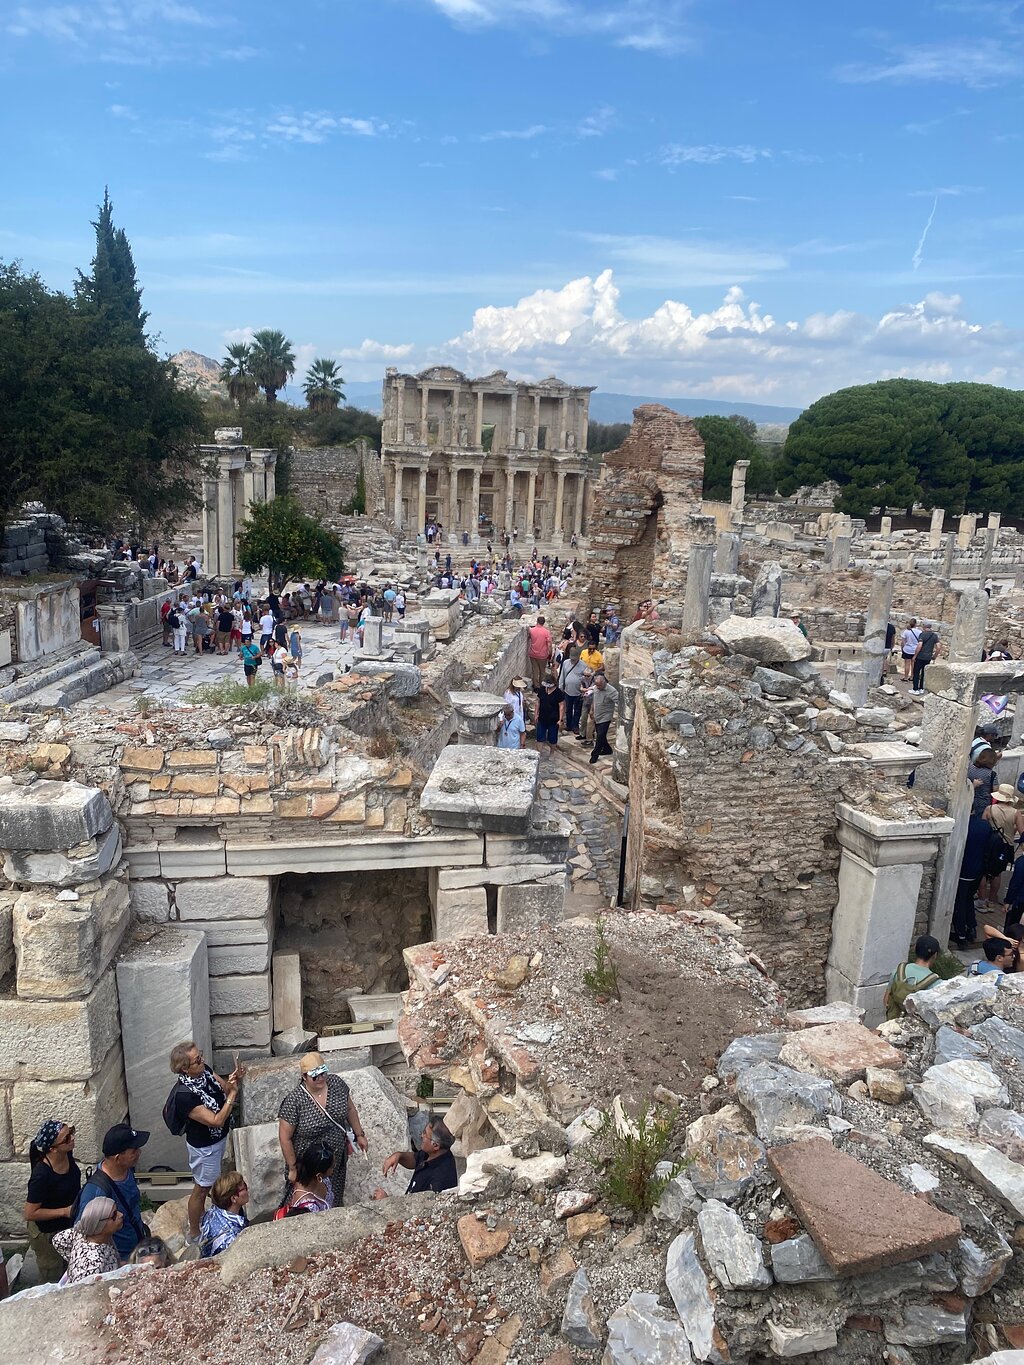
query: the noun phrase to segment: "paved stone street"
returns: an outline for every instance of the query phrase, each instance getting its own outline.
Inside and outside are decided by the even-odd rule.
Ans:
[[[230,679],[243,683],[244,677],[238,653],[234,649],[227,657],[208,654],[197,656],[192,648],[183,656],[176,656],[171,649],[158,643],[140,653],[141,668],[136,676],[113,688],[83,700],[80,704],[85,708],[127,709],[143,696],[160,705],[172,706],[188,701],[188,694],[197,687]],[[302,637],[303,657],[298,686],[300,691],[314,689],[318,677],[330,669],[339,676],[348,670],[356,659],[358,647],[352,637],[342,644],[337,624],[307,621],[299,623]],[[391,641],[394,628],[386,624],[383,629],[384,642]],[[258,675],[265,679],[273,678],[269,664],[265,664]]]

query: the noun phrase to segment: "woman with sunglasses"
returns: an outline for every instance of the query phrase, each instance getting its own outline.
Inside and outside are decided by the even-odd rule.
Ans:
[[[325,1144],[335,1157],[331,1178],[333,1207],[340,1207],[343,1203],[350,1130],[354,1142],[363,1153],[367,1151],[366,1138],[348,1086],[340,1076],[330,1073],[321,1053],[313,1052],[304,1055],[300,1060],[301,1083],[285,1095],[279,1109],[279,1139],[286,1166],[289,1186],[295,1186],[299,1158],[315,1144]]]
[[[54,1234],[71,1228],[73,1211],[81,1189],[82,1175],[74,1156],[75,1127],[56,1119],[48,1119],[41,1126],[30,1144],[31,1173],[28,1185],[24,1214],[28,1227],[30,1245],[35,1253],[41,1282],[55,1282],[65,1274],[66,1263],[51,1244]]]

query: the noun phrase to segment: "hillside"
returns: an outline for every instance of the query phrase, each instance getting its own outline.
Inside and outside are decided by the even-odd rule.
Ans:
[[[205,393],[224,393],[220,381],[221,366],[218,361],[186,348],[169,358],[175,364],[190,383],[194,384],[197,389]]]

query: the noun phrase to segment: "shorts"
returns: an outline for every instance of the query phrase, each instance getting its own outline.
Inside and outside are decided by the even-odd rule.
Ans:
[[[216,642],[218,646],[228,646],[231,639],[231,632],[218,630],[216,634]]]
[[[227,1135],[218,1142],[209,1147],[196,1148],[186,1143],[190,1171],[196,1184],[205,1188],[210,1188],[220,1176],[227,1142]]]
[[[257,672],[257,666],[244,665],[244,675],[246,678],[255,676]]]
[[[557,745],[558,741],[558,726],[557,722],[549,724],[542,724],[538,722],[536,729],[537,742],[553,745]]]

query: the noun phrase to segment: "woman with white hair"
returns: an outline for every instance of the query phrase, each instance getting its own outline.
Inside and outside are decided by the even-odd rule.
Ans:
[[[70,1285],[92,1276],[118,1269],[120,1259],[112,1238],[122,1225],[123,1217],[112,1198],[98,1197],[89,1201],[81,1211],[74,1226],[53,1235],[53,1246],[67,1263],[67,1271],[63,1282]]]

